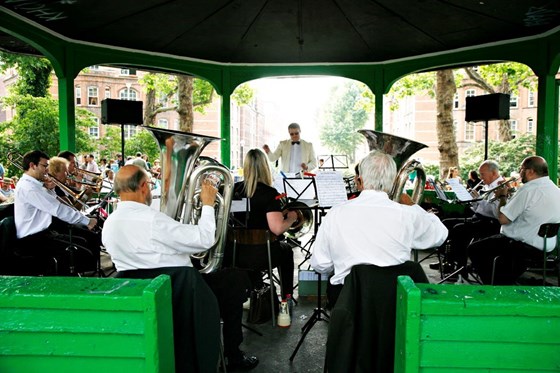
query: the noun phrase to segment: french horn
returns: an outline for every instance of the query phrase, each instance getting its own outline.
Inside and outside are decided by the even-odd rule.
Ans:
[[[370,151],[377,150],[383,151],[392,157],[396,164],[398,172],[388,197],[394,201],[399,201],[400,197],[404,190],[407,181],[412,172],[416,171],[416,175],[411,198],[414,203],[418,204],[423,195],[426,179],[426,174],[420,162],[414,159],[408,160],[413,154],[422,149],[427,147],[427,145],[408,139],[386,133],[376,131],[367,129],[357,131],[366,137]]]
[[[201,214],[202,206],[200,199],[201,183],[208,174],[212,174],[214,178],[218,178],[221,184],[220,191],[216,197],[215,209],[216,227],[215,241],[210,249],[198,255],[193,255],[194,258],[199,260],[201,273],[210,273],[220,268],[223,260],[228,221],[234,185],[233,178],[228,168],[216,161],[208,161],[208,157],[204,157],[205,161],[201,162],[199,158],[203,150],[210,142],[221,140],[220,138],[153,127],[141,126],[152,133],[160,148],[161,182],[160,211],[174,219],[185,224],[197,224]]]

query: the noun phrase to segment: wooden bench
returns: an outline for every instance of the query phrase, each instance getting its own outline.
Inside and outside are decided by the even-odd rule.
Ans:
[[[408,277],[401,276],[398,281],[397,294],[397,315],[395,349],[395,372],[554,372],[560,372],[560,288],[545,287],[484,286],[416,284]]]
[[[174,372],[173,332],[171,300],[171,285],[169,276],[160,276],[152,280],[139,280],[108,278],[20,277],[0,277],[0,372],[127,372]]]

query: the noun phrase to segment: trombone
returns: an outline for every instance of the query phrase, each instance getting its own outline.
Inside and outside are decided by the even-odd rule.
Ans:
[[[92,188],[93,192],[98,193],[103,189],[104,183],[108,183],[110,189],[112,189],[112,183],[103,179],[101,173],[97,173],[90,171],[84,169],[76,168],[73,174],[68,176],[69,180],[75,183],[84,185]]]
[[[495,187],[488,190],[482,192],[482,199],[486,200],[489,202],[493,202],[498,199],[495,197],[490,198],[489,196],[493,194],[498,189],[507,187],[508,189],[508,194],[509,196],[513,195],[516,191],[517,190],[515,187],[511,188],[507,185],[520,179],[518,178],[520,177],[511,177]]]
[[[62,203],[69,206],[78,211],[77,206],[81,205],[86,208],[87,206],[83,199],[85,195],[87,199],[86,190],[84,190],[78,193],[73,190],[62,182],[57,179],[51,174],[47,174],[48,179],[43,181],[49,182],[50,181],[61,189],[67,197],[72,197],[75,201],[73,204],[69,199],[62,198],[56,194],[57,199]],[[23,164],[23,155],[17,152],[8,152],[7,157],[8,161],[21,171],[24,171]]]

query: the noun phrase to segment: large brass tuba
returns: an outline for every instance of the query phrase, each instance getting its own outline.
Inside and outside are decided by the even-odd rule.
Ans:
[[[212,141],[222,140],[219,138],[158,128],[143,126],[157,139],[161,152],[160,158],[162,186],[161,190],[160,211],[176,220],[186,224],[197,224],[200,217],[202,207],[200,199],[201,182],[206,174],[211,173],[220,178],[223,187],[222,192],[217,195],[215,208],[216,214],[216,229],[215,242],[212,247],[200,256],[194,256],[201,261],[201,273],[210,273],[220,268],[223,258],[229,213],[233,192],[233,178],[226,167],[217,162],[206,162],[196,166],[199,157],[204,148]]]
[[[428,146],[412,140],[385,133],[372,130],[363,129],[358,131],[366,137],[370,151],[377,150],[383,151],[393,157],[398,170],[392,189],[389,196],[393,201],[398,201],[404,189],[405,185],[410,173],[416,171],[416,176],[413,188],[412,199],[414,203],[419,203],[422,197],[426,180],[425,172],[420,162],[413,159],[406,162],[411,155]]]

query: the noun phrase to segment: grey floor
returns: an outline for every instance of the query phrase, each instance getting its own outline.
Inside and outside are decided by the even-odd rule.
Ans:
[[[259,358],[260,364],[251,372],[323,372],[323,368],[328,328],[328,321],[324,321],[325,317],[315,323],[301,345],[299,350],[292,361],[289,359],[302,336],[302,328],[312,317],[317,306],[317,296],[305,291],[306,295],[300,295],[296,286],[293,297],[299,302],[293,307],[292,325],[288,328],[273,327],[271,322],[257,325],[245,323],[247,326],[259,332],[262,336],[248,329],[244,329],[244,341],[241,346],[242,350]],[[441,280],[440,273],[436,270],[430,269],[428,264],[437,262],[437,256],[432,256],[425,258],[434,251],[420,251],[418,257],[431,283],[436,283]],[[304,253],[298,248],[294,248],[294,256],[296,267],[294,272],[295,284],[297,284],[298,270],[298,263],[303,270],[308,269],[308,262],[301,263],[304,259]],[[110,258],[103,256],[103,266],[108,273],[111,266]],[[531,277],[525,278],[528,285],[538,285],[538,279]],[[302,244],[306,243],[309,237],[305,236],[302,240]],[[320,300],[323,308],[325,300],[323,296]],[[248,310],[244,310],[244,322],[246,319]],[[456,283],[455,279],[446,283]],[[463,282],[468,286],[468,282]]]

